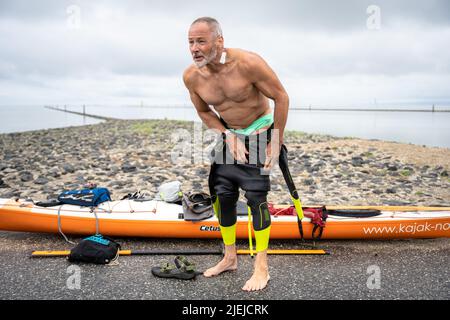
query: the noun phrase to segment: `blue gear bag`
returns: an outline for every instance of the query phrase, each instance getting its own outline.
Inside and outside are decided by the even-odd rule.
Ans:
[[[109,190],[106,188],[92,188],[94,189],[71,190],[62,192],[58,197],[58,201],[64,204],[68,204],[77,205],[81,206],[94,207],[98,206],[101,202],[111,201]]]

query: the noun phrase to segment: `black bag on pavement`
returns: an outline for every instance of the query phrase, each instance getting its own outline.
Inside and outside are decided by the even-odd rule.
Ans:
[[[98,234],[84,239],[77,245],[72,249],[67,259],[71,262],[80,262],[100,264],[108,264],[113,261],[117,260],[119,253],[120,245],[112,239],[108,237]]]

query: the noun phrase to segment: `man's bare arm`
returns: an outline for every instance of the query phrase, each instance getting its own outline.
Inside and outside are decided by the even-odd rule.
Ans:
[[[246,60],[249,74],[250,73],[253,84],[267,97],[273,100],[275,104],[274,115],[274,129],[278,129],[279,134],[280,144],[283,144],[283,137],[288,115],[289,103],[289,99],[288,95],[280,81],[273,70],[270,67],[261,57],[253,53],[251,53]]]
[[[183,77],[184,83],[189,91],[191,100],[196,108],[198,114],[202,121],[207,127],[211,129],[215,129],[222,133],[226,131],[225,127],[222,123],[217,115],[213,112],[205,101],[197,94],[193,88],[192,79],[192,75],[190,75],[190,69],[185,71]],[[229,147],[234,158],[242,162],[246,162],[246,155],[248,152],[245,146],[237,137],[230,133],[227,137],[226,142]]]
[[[191,100],[195,107],[198,114],[202,121],[208,128],[218,130],[223,133],[226,129],[221,122],[217,115],[211,109],[206,102],[202,100],[200,96],[195,92],[193,88],[191,71],[189,69],[184,72],[183,78],[185,85],[189,92]]]

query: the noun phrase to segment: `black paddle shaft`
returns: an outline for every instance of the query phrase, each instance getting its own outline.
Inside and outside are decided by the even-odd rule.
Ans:
[[[296,187],[294,183],[288,166],[287,149],[284,143],[281,147],[279,159],[279,166],[280,168],[288,188],[291,195],[294,199],[299,199],[299,196]]]
[[[131,255],[223,255],[223,251],[219,250],[131,250]]]

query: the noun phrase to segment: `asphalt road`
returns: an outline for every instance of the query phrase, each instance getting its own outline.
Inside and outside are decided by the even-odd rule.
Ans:
[[[7,232],[0,232],[0,299],[114,299],[241,300],[372,299],[439,299],[446,300],[450,298],[450,239],[405,240],[385,241],[322,241],[317,247],[330,251],[330,255],[322,256],[269,256],[271,279],[267,288],[259,292],[245,292],[240,289],[252,273],[253,260],[248,256],[239,256],[238,271],[223,274],[215,278],[205,278],[201,276],[189,281],[156,278],[151,273],[151,267],[160,265],[163,260],[173,261],[174,256],[140,256],[120,257],[118,266],[80,265],[76,267],[63,258],[29,258],[33,250],[69,249],[73,246],[65,242],[60,235]],[[124,249],[157,249],[161,250],[186,249],[219,249],[221,240],[128,239],[117,239]],[[216,263],[221,256],[189,256],[201,272]],[[274,240],[270,243],[273,249],[298,248],[298,241]],[[239,248],[246,248],[246,241],[238,241]],[[81,238],[71,238],[77,241]]]

